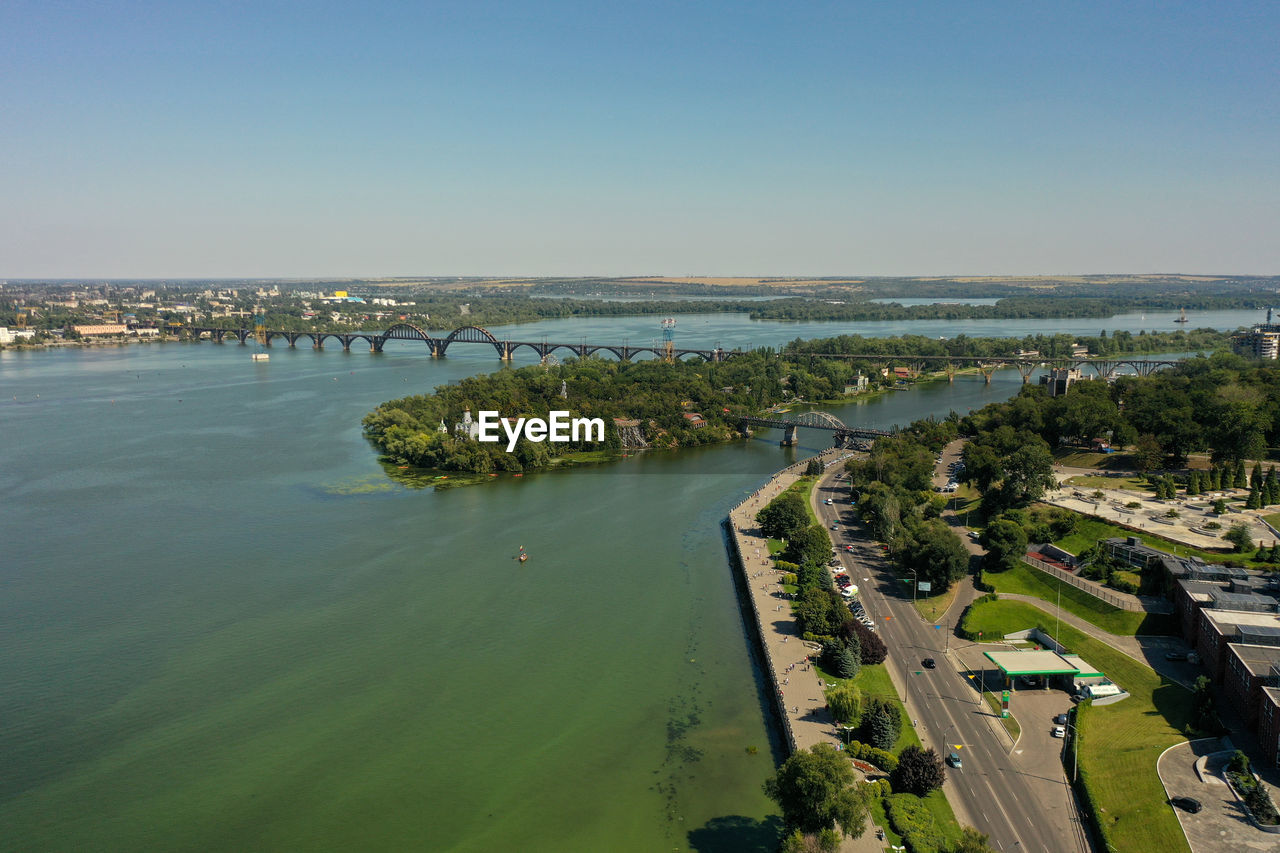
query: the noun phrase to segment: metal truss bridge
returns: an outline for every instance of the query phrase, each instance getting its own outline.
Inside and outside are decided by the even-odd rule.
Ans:
[[[832,432],[836,447],[856,447],[863,449],[877,438],[892,435],[890,431],[868,428],[848,426],[838,419],[826,412],[812,411],[794,417],[776,416],[744,417],[740,419],[740,429],[744,432],[748,432],[751,426],[764,427],[784,430],[784,437],[779,445],[792,447],[796,442],[796,433],[799,428],[817,429]]]

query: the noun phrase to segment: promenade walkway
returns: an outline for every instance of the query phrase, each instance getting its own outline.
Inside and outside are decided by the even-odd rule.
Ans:
[[[772,568],[767,541],[760,531],[754,516],[772,499],[790,487],[801,477],[809,460],[805,459],[781,471],[764,486],[729,513],[729,528],[739,559],[764,654],[764,665],[781,719],[789,751],[808,749],[818,743],[839,744],[835,721],[825,707],[824,684],[806,659],[811,655],[816,658],[821,649],[804,643],[780,583],[782,573]],[[879,853],[888,848],[876,839],[874,826],[869,826],[860,838],[845,838],[840,850],[844,853]],[[843,460],[851,454],[845,450],[829,450],[818,457],[826,464]]]

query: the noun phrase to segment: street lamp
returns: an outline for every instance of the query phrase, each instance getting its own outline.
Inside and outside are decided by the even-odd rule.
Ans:
[[[1078,729],[1069,722],[1065,722],[1064,726],[1072,732],[1073,773],[1072,776],[1072,782],[1075,783],[1078,778],[1078,753],[1079,749],[1078,738]]]
[[[917,570],[908,567],[907,571],[911,571],[913,578],[913,607],[916,603],[917,599],[916,597],[918,588],[918,574]]]

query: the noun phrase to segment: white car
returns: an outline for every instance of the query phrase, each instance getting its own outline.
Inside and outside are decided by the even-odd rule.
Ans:
[[[1062,726],[1056,726],[1052,731],[1052,736],[1056,738],[1065,738],[1065,728]]]

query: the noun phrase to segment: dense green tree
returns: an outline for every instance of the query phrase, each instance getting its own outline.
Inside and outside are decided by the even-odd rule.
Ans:
[[[831,548],[830,539],[825,529],[821,525],[813,524],[794,532],[788,540],[787,546],[782,555],[787,561],[802,565],[814,563],[820,565],[826,562]]]
[[[923,522],[914,530],[910,539],[904,542],[897,554],[898,562],[907,570],[915,570],[918,581],[930,581],[935,594],[949,588],[950,584],[964,576],[968,571],[969,555],[963,544],[949,526],[937,519]]]
[[[1264,481],[1264,474],[1262,466],[1260,462],[1256,462],[1250,477],[1249,484],[1251,488],[1256,488],[1260,489]]]
[[[830,744],[820,743],[807,750],[795,752],[764,785],[765,793],[778,804],[787,824],[807,832],[815,832],[837,826],[848,836],[859,837],[864,830],[868,809],[865,797],[856,783],[856,777],[850,762]]]
[[[1025,557],[1028,538],[1022,526],[1012,521],[1002,518],[997,518],[988,524],[982,534],[982,543],[988,552],[983,567],[989,571],[1004,571],[1015,567]]]
[[[835,657],[835,674],[841,678],[848,679],[854,678],[859,674],[861,667],[859,654],[853,649],[843,646]]]
[[[788,540],[799,530],[810,524],[809,515],[802,496],[796,492],[788,490],[779,495],[757,513],[756,520],[761,526],[761,530],[765,537],[782,540]]]
[[[1253,546],[1253,544],[1248,526],[1242,522],[1237,522],[1231,526],[1223,536],[1224,539],[1232,543],[1237,551],[1243,551],[1250,550]]]
[[[1134,443],[1134,455],[1137,468],[1143,472],[1151,471],[1159,467],[1164,457],[1164,450],[1158,439],[1147,432],[1137,437]]]
[[[847,619],[841,629],[841,635],[851,634],[857,637],[860,649],[861,662],[864,666],[882,663],[887,658],[887,647],[879,635],[855,619]]]
[[[1210,679],[1202,675],[1196,679],[1192,698],[1191,723],[1192,727],[1200,731],[1212,732],[1217,730],[1216,706]]]
[[[834,719],[842,725],[858,726],[864,717],[863,700],[860,690],[852,683],[844,682],[829,688],[823,693],[828,707]]]
[[[915,745],[909,745],[900,753],[898,766],[890,775],[890,783],[895,793],[909,793],[922,797],[943,785],[945,777],[942,760],[933,748],[925,749]]]

